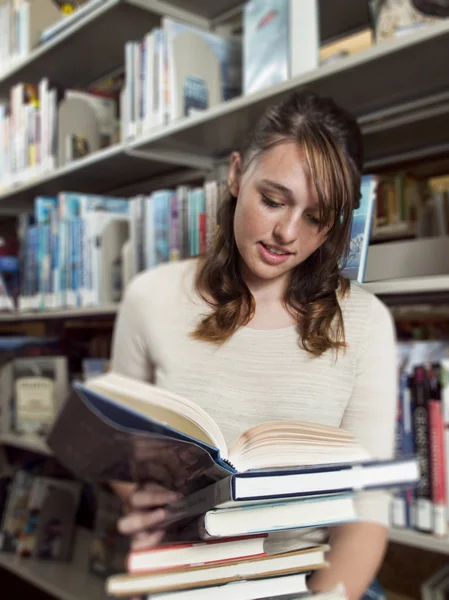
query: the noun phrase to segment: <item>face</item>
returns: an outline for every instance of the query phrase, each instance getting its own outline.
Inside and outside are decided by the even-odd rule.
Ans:
[[[231,191],[237,200],[234,222],[235,239],[242,261],[243,274],[246,279],[250,278],[253,284],[275,279],[286,281],[292,269],[304,261],[324,243],[328,231],[328,227],[320,228],[318,197],[302,150],[294,142],[287,142],[278,145],[253,160],[245,172],[240,176],[240,158],[237,154],[232,156],[229,177]]]

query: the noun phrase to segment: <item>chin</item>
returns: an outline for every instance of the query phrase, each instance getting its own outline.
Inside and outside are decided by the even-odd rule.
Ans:
[[[257,257],[252,257],[246,260],[246,257],[242,257],[243,262],[246,270],[252,277],[262,280],[272,280],[284,276],[291,271],[293,267],[285,264],[283,265],[269,265],[265,263]]]

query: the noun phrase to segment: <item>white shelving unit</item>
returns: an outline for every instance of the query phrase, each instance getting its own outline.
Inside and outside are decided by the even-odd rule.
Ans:
[[[362,284],[363,288],[377,295],[392,295],[415,294],[422,294],[438,292],[449,292],[449,275],[409,278],[403,278],[372,282]]]
[[[84,158],[44,176],[0,193],[0,212],[16,213],[30,204],[36,195],[54,194],[63,189],[98,192],[118,189],[140,180],[167,175],[175,170],[188,167],[207,171],[239,144],[266,108],[299,86],[311,87],[317,92],[331,96],[359,118],[364,136],[367,170],[409,157],[425,146],[429,155],[449,146],[445,133],[449,127],[449,104],[446,90],[449,86],[449,74],[445,60],[446,50],[449,45],[449,22],[444,21],[403,37],[386,42],[355,55],[334,62],[251,95],[242,96],[192,116],[159,128],[129,143],[121,143]],[[35,65],[40,77],[47,73],[52,64],[69,73],[61,57],[49,55],[41,65],[29,59],[29,65]],[[112,13],[103,8],[101,23],[119,7],[141,5],[137,0],[108,0],[104,7],[109,6]],[[74,34],[73,43],[85,47],[89,46]],[[78,31],[89,37],[88,22],[85,29],[78,27]],[[420,78],[416,77],[415,66],[420,63]],[[82,55],[76,64],[85,64]],[[357,93],[354,93],[353,81],[357,82]],[[147,2],[145,6],[152,7],[156,2]],[[96,63],[85,57],[86,64]],[[99,54],[108,54],[103,48]],[[114,41],[123,51],[119,41]]]
[[[21,312],[16,311],[12,312],[4,312],[0,313],[0,322],[16,322],[31,321],[64,319],[91,318],[111,315],[115,315],[119,307],[118,303],[109,305],[95,307],[77,308],[57,309],[53,310]]]
[[[441,539],[434,536],[409,530],[391,529],[389,534],[389,538],[391,542],[402,544],[435,552],[449,555],[449,538]]]
[[[100,578],[88,573],[88,549],[90,537],[87,530],[79,529],[77,533],[73,559],[68,562],[61,562],[41,560],[30,558],[22,558],[12,554],[0,553],[0,567],[6,569],[40,589],[61,600],[107,600],[103,582]]]

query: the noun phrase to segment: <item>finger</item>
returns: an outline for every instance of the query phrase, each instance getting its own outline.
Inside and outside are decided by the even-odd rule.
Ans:
[[[140,550],[157,546],[160,544],[164,537],[165,533],[164,531],[158,531],[150,533],[141,533],[133,536],[130,547],[132,551],[136,550]]]
[[[156,507],[165,505],[175,501],[180,498],[180,495],[174,492],[167,490],[156,484],[152,484],[150,488],[150,486],[140,489],[133,493],[130,499],[131,506],[138,509]]]
[[[167,514],[165,510],[159,508],[158,510],[146,511],[145,512],[133,511],[118,521],[118,528],[120,532],[125,535],[132,535],[138,533],[155,526],[164,520]]]

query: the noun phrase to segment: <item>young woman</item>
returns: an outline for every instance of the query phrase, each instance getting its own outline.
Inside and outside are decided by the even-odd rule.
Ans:
[[[348,248],[352,212],[359,202],[362,161],[362,139],[356,121],[330,101],[311,93],[297,92],[267,111],[257,126],[244,153],[232,153],[228,178],[229,190],[221,205],[216,241],[206,257],[164,265],[139,275],[128,288],[116,325],[111,368],[126,375],[153,382],[197,402],[216,420],[230,445],[245,428],[271,420],[300,420],[341,427],[352,433],[373,457],[386,458],[392,456],[396,400],[396,368],[394,327],[388,311],[378,299],[342,277],[340,268]],[[378,569],[387,543],[388,495],[380,493],[360,494],[357,505],[360,522],[333,527],[330,533],[330,568],[314,574],[309,583],[313,590],[323,590],[343,581],[350,600],[360,599]],[[132,536],[135,547],[160,543],[164,533],[145,533],[145,529],[163,517],[165,504],[173,498],[170,492],[153,485],[136,493],[121,487],[121,495],[128,493],[129,512],[120,522],[121,531]]]

